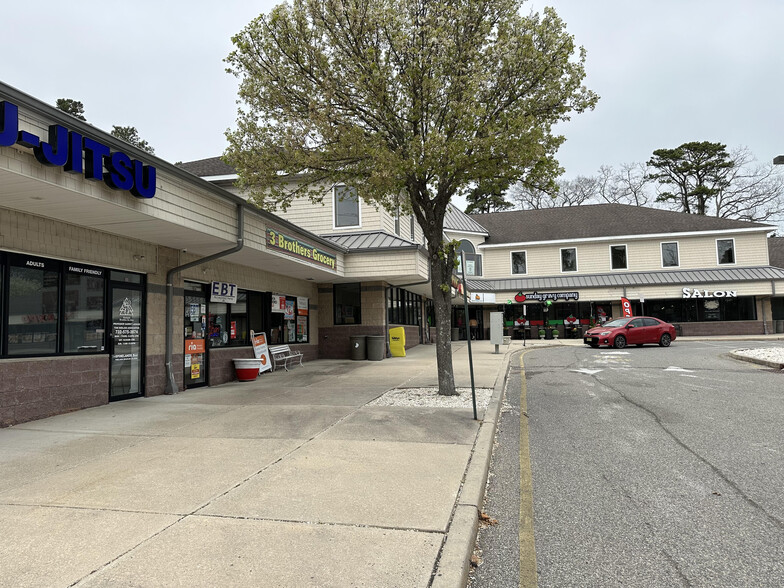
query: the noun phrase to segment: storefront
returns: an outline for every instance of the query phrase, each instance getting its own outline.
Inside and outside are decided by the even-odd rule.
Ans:
[[[270,342],[287,343],[310,360],[318,357],[318,284],[331,283],[341,273],[346,249],[250,205],[241,198],[0,83],[0,427],[122,399],[156,395],[235,380],[233,357],[253,357],[249,331],[267,332]]]
[[[251,344],[251,332],[268,334],[268,342],[272,345],[285,343],[295,345],[309,343],[309,297],[262,292],[237,288],[235,284],[215,282],[208,284],[186,281],[184,285],[184,361],[183,382],[186,389],[205,385],[209,382],[210,354],[220,350],[235,348],[249,348]]]
[[[588,327],[623,316],[621,299],[628,299],[631,314],[650,316],[675,324],[680,335],[711,335],[734,334],[746,335],[775,333],[777,326],[777,282],[784,280],[784,268],[768,267],[739,268],[693,272],[659,272],[633,275],[621,274],[582,278],[549,278],[550,283],[561,281],[564,287],[580,287],[573,290],[538,291],[534,289],[497,293],[497,298],[507,301],[501,305],[483,305],[484,314],[497,310],[504,313],[504,323],[508,334],[515,338],[537,337],[541,329],[555,329],[560,337],[575,337]],[[497,284],[492,281],[472,280],[468,286],[488,292]],[[696,272],[700,278],[720,277],[722,281],[700,283],[693,280]],[[585,287],[588,281],[605,281],[603,288]],[[536,285],[544,279],[529,279]]]

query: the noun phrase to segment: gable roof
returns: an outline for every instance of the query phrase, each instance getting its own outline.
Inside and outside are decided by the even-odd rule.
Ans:
[[[489,237],[484,244],[494,244],[582,239],[634,235],[680,233],[745,229],[776,230],[771,225],[620,204],[596,204],[571,207],[511,211],[468,215],[487,230]]]
[[[784,237],[772,237],[768,239],[769,253],[769,261],[770,265],[775,267],[784,268]]]
[[[205,159],[180,163],[176,165],[186,171],[200,177],[220,176],[229,175],[237,175],[236,170],[231,166],[227,164],[219,157],[213,157]]]
[[[452,204],[448,204],[444,219],[444,231],[451,231],[469,233],[477,233],[483,235],[487,235],[487,230],[469,215],[460,210]]]

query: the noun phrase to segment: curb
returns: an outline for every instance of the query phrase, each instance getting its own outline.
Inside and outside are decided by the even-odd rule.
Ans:
[[[747,362],[765,366],[777,369],[784,369],[784,363],[777,362],[746,356],[733,351],[729,355],[734,359]]]
[[[483,504],[498,420],[501,411],[503,394],[508,377],[511,356],[519,351],[509,349],[506,353],[504,375],[495,384],[493,394],[484,415],[461,488],[455,504],[455,510],[431,584],[432,588],[463,588],[467,585],[471,559],[474,550],[479,524],[479,513]]]

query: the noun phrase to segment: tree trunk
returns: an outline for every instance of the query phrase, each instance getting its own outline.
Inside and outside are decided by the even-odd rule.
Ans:
[[[430,255],[431,280],[432,296],[434,303],[437,332],[436,345],[439,395],[456,395],[452,358],[451,333],[451,291],[450,287],[453,263],[454,250],[449,248],[451,255],[446,259],[431,250]],[[446,292],[442,287],[443,283],[447,285]]]

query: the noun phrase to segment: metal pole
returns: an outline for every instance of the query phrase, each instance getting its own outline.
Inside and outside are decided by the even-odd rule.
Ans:
[[[465,274],[466,265],[465,252],[461,250],[461,262],[463,278],[463,284],[464,310],[468,328],[467,334],[469,365],[470,376],[471,380],[472,398],[474,420],[478,420],[477,413],[475,387],[474,375],[472,357],[472,352],[468,303],[467,298],[467,286]]]

